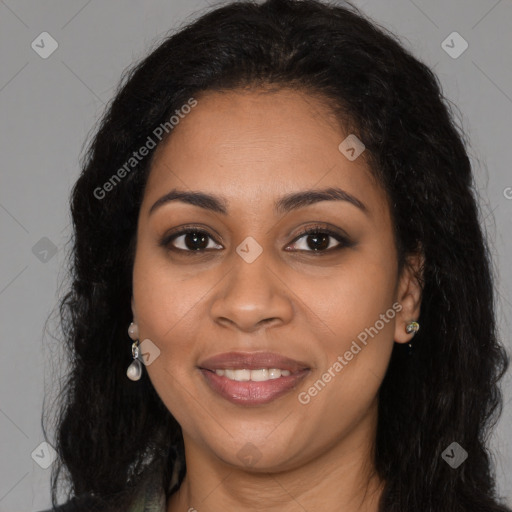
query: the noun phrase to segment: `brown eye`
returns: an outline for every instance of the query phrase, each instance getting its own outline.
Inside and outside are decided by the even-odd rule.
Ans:
[[[295,247],[295,250],[319,253],[336,250],[353,245],[346,236],[337,233],[329,229],[317,227],[305,229],[295,240],[293,245],[297,245],[297,241],[304,239],[300,247]]]
[[[164,237],[160,244],[170,250],[188,252],[199,252],[219,248],[223,247],[217,244],[216,244],[213,238],[208,232],[196,228],[185,229],[171,235]],[[213,245],[209,242],[214,242]]]

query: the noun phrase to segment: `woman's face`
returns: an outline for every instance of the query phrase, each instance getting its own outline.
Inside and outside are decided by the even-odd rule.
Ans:
[[[387,367],[394,341],[404,343],[412,337],[405,333],[405,324],[419,315],[418,293],[408,271],[399,276],[391,220],[385,194],[374,182],[362,157],[348,149],[343,153],[338,146],[349,134],[344,134],[317,98],[289,90],[269,93],[238,91],[204,94],[155,154],[140,210],[134,268],[132,308],[139,335],[150,364],[145,367],[159,396],[182,427],[187,449],[232,464],[264,471],[290,469],[331,450],[351,451],[372,437],[376,429],[377,393]],[[151,206],[172,191],[184,194],[201,193],[209,198],[173,199]],[[312,191],[339,191],[329,199]],[[318,234],[301,234],[305,228],[317,228]]]

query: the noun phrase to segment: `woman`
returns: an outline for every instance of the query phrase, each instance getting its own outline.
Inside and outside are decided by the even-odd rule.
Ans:
[[[52,478],[54,503],[59,470],[68,470],[73,498],[61,510],[200,511],[276,510],[411,511],[507,511],[497,497],[485,438],[502,405],[497,382],[507,368],[507,356],[497,340],[489,255],[479,222],[470,164],[463,141],[433,73],[401,47],[395,38],[351,7],[337,7],[314,1],[269,0],[261,4],[238,2],[213,10],[162,43],[126,77],[92,143],[82,173],[73,190],[71,205],[75,232],[71,288],[60,309],[73,365],[63,395],[55,443],[61,461]]]

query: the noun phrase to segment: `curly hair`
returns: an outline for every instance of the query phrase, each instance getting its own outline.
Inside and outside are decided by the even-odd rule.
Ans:
[[[497,336],[493,274],[489,248],[483,233],[465,136],[433,72],[404,48],[397,37],[368,18],[350,3],[340,6],[314,0],[268,0],[262,3],[247,1],[232,2],[209,11],[168,36],[142,60],[125,73],[82,160],[82,171],[71,193],[73,233],[69,264],[70,286],[59,304],[59,318],[70,367],[58,396],[55,445],[59,456],[52,472],[52,501],[55,507],[61,470],[67,471],[68,495],[93,497],[104,506],[118,510],[131,503],[144,477],[157,474],[168,496],[179,486],[186,472],[182,430],[155,391],[146,373],[136,384],[126,378],[126,369],[132,360],[127,330],[131,317],[132,274],[138,214],[155,148],[101,199],[96,192],[144,143],[149,135],[189,99],[213,90],[226,91],[244,87],[293,88],[324,99],[341,123],[364,142],[372,175],[388,195],[401,269],[409,255],[421,248],[424,254],[422,307],[412,356],[403,345],[395,343],[388,369],[380,390],[374,467],[385,482],[380,512],[505,512],[510,510],[498,501],[487,439],[501,411],[502,399],[498,384],[510,361]],[[470,461],[453,470],[440,455],[455,440],[469,453]],[[174,472],[176,483],[169,487]]]

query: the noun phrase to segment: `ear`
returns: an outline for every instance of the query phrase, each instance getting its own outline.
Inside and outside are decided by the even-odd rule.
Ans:
[[[137,323],[137,317],[135,309],[135,304],[134,299],[132,294],[131,301],[131,307],[133,318],[133,322],[136,323]]]
[[[397,286],[396,301],[403,307],[396,315],[395,331],[394,340],[398,343],[409,343],[414,336],[414,333],[407,334],[406,327],[411,321],[417,321],[419,317],[420,313],[423,283],[424,256],[422,250],[412,255],[408,256],[402,270]]]
[[[132,295],[131,302],[131,307],[133,316],[133,320],[130,324],[129,328],[128,329],[128,334],[133,341],[138,340],[139,336],[138,326],[135,311],[134,300]]]

